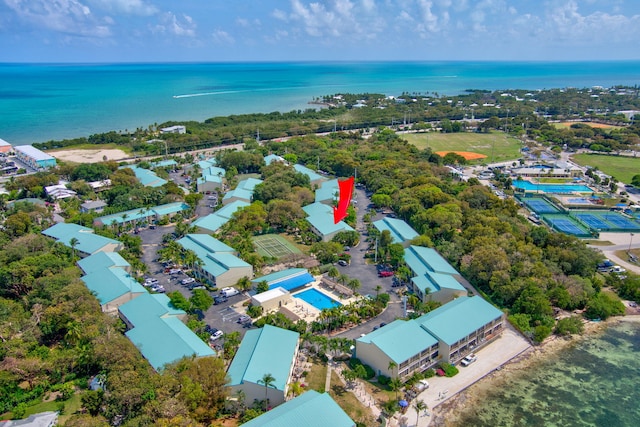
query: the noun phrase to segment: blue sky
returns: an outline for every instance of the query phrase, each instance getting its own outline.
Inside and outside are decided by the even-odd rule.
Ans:
[[[640,59],[640,0],[267,0],[0,0],[0,62],[183,62],[330,60],[524,60]]]

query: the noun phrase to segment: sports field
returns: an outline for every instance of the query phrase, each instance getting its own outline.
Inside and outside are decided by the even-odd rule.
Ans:
[[[290,254],[301,254],[302,252],[297,248],[291,244],[285,239],[283,237],[276,234],[268,234],[253,237],[252,239],[258,253],[263,257],[280,258]]]
[[[619,181],[625,183],[630,183],[633,176],[638,174],[640,170],[640,157],[621,156],[593,154],[583,153],[585,154],[576,154],[571,157],[574,162],[582,166],[587,166],[596,167],[604,173],[614,177]]]
[[[456,151],[476,153],[487,156],[486,158],[479,160],[472,161],[472,163],[479,163],[483,162],[490,163],[517,159],[522,156],[520,154],[521,143],[518,139],[508,136],[502,132],[480,133],[467,133],[469,132],[452,133],[426,132],[428,133],[416,133],[402,134],[401,137],[405,139],[410,143],[421,149],[428,147],[435,152],[442,151]]]
[[[553,123],[553,126],[560,129],[563,128],[570,128],[571,125],[574,124],[578,123],[586,125],[593,128],[603,129],[607,130],[612,129],[620,129],[621,127],[622,126],[617,126],[599,123],[591,122],[560,122],[556,123]]]

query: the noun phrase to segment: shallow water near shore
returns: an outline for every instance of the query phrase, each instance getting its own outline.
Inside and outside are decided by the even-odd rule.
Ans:
[[[454,414],[457,421],[445,423],[450,426],[604,426],[610,427],[637,426],[640,419],[640,388],[637,383],[640,378],[640,322],[621,322],[608,328],[601,334],[580,340],[555,354],[524,369],[509,374],[473,391],[476,396],[475,403]]]

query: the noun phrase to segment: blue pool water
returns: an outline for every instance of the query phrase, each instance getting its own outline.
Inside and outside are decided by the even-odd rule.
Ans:
[[[336,307],[341,305],[340,303],[334,300],[327,296],[323,293],[313,288],[294,295],[294,297],[299,298],[315,307],[320,310]]]
[[[512,185],[516,188],[524,189],[526,191],[539,191],[545,193],[570,193],[574,192],[583,193],[590,193],[594,191],[587,186],[583,185],[575,184],[541,184],[533,183],[529,181],[514,181]]]

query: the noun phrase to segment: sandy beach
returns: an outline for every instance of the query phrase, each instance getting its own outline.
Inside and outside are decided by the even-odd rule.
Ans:
[[[584,335],[569,338],[552,336],[541,345],[534,347],[529,351],[513,359],[499,370],[493,372],[468,388],[453,396],[445,402],[432,408],[430,427],[443,427],[455,425],[459,422],[461,413],[466,409],[482,405],[485,396],[489,390],[502,387],[514,376],[519,374],[535,365],[555,356],[561,351],[583,339],[587,339],[602,332],[609,327],[621,322],[640,322],[640,315],[628,315],[628,316],[612,318],[604,322],[586,322]]]

